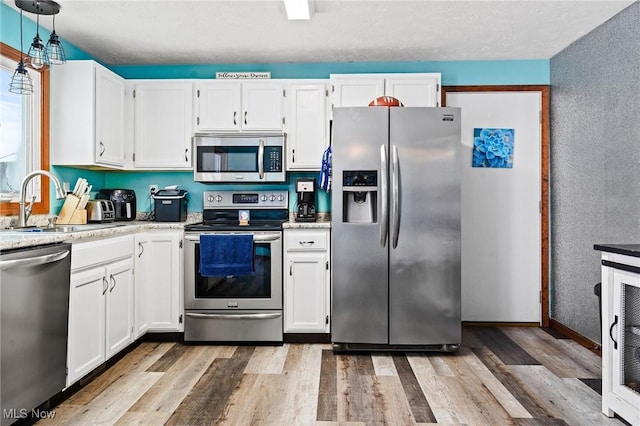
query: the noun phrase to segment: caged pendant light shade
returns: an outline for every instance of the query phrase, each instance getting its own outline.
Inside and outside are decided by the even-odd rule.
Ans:
[[[33,93],[33,82],[24,64],[22,40],[22,9],[20,12],[20,42],[21,46],[20,51],[20,60],[10,82],[9,91],[16,94],[27,95]]]
[[[53,16],[53,29],[47,44],[46,49],[49,61],[49,63],[54,65],[58,65],[66,63],[66,56],[62,45],[60,41],[58,36],[55,31],[55,13]]]
[[[44,66],[49,64],[49,59],[44,45],[39,35],[39,15],[37,15],[37,25],[36,36],[35,36],[27,54],[29,58],[30,64],[34,69],[39,69]]]

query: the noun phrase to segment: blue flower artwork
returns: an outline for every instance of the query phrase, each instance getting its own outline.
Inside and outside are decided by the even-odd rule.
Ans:
[[[514,129],[478,128],[474,128],[474,141],[473,150],[472,167],[501,168],[513,168]]]

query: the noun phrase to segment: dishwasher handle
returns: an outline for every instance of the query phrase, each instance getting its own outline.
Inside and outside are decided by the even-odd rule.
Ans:
[[[69,250],[65,250],[58,252],[44,255],[33,258],[31,257],[19,259],[0,261],[0,270],[6,270],[19,267],[30,266],[42,265],[56,262],[61,260],[68,256],[70,252]]]

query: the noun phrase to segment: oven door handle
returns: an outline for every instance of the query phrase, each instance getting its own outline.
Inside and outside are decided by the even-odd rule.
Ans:
[[[254,242],[265,242],[276,241],[281,239],[281,235],[253,235],[253,238]],[[186,236],[185,239],[189,241],[198,241],[199,243],[199,236]]]
[[[283,314],[280,312],[276,312],[272,313],[267,313],[245,314],[217,314],[195,313],[186,313],[187,317],[202,319],[217,319],[240,320],[248,320],[269,319],[273,319],[278,318]]]

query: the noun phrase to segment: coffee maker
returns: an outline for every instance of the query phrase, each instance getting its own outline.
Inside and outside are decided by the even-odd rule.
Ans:
[[[315,194],[316,178],[311,179],[297,179],[296,182],[297,204],[297,213],[295,217],[295,222],[312,222],[316,221]]]

